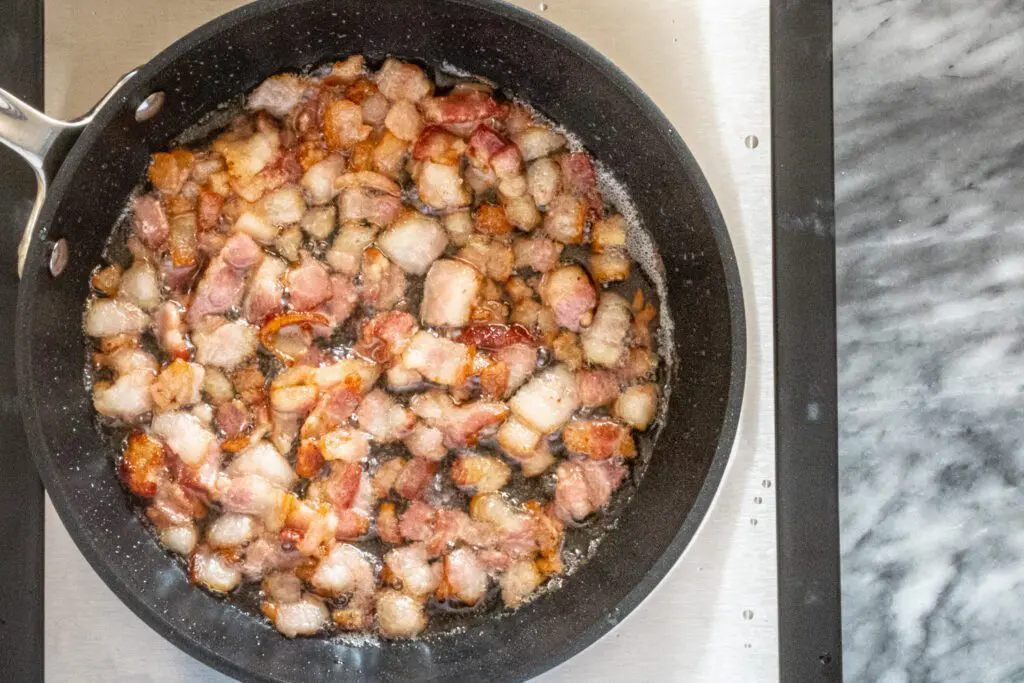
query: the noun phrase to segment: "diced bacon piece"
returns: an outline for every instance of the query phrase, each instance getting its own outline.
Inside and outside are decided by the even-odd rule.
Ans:
[[[601,253],[592,253],[589,258],[590,269],[595,279],[600,283],[618,282],[628,279],[630,273],[631,261],[627,251],[620,249],[610,249]]]
[[[478,548],[489,548],[497,544],[499,540],[497,530],[487,522],[471,519],[465,511],[446,508],[440,508],[435,515],[433,533],[427,545],[429,552],[433,555],[440,555],[451,549],[456,543],[462,543]]]
[[[406,141],[415,141],[423,130],[423,121],[415,104],[404,99],[396,102],[388,111],[384,121],[385,127],[395,136]]]
[[[358,601],[372,595],[376,584],[375,572],[368,556],[354,546],[346,543],[340,543],[332,548],[329,554],[319,562],[310,579],[310,583],[320,594],[333,597],[340,597],[350,594]]]
[[[412,432],[403,439],[403,443],[409,451],[416,457],[434,461],[443,460],[447,453],[447,449],[444,445],[444,436],[441,430],[418,421]]]
[[[415,211],[406,211],[378,238],[377,245],[390,259],[409,274],[422,275],[426,273],[430,266],[447,248],[448,242],[446,234],[438,220]]]
[[[605,460],[611,457],[633,458],[637,453],[629,428],[610,420],[572,420],[563,427],[563,442],[570,453],[579,454],[595,460]]]
[[[378,363],[388,363],[405,351],[418,328],[415,317],[405,311],[387,311],[364,321],[361,326],[359,340],[355,348],[358,353]]]
[[[526,232],[532,231],[542,223],[542,217],[533,200],[528,194],[515,197],[502,193],[500,197],[507,217],[512,225]]]
[[[513,247],[515,258],[515,267],[520,268],[530,268],[541,273],[547,273],[558,266],[561,253],[564,246],[560,243],[539,235],[529,237],[520,237],[513,241]]]
[[[215,418],[218,428],[229,438],[242,434],[250,425],[250,416],[244,404],[238,400],[231,400],[229,393],[227,399],[218,405]],[[205,379],[204,388],[209,394],[211,387],[210,376]],[[219,377],[230,385],[222,373],[215,371]]]
[[[241,568],[247,579],[252,580],[257,580],[261,577],[277,570],[291,570],[304,559],[300,554],[292,550],[283,550],[275,531],[271,542],[266,536],[258,538],[246,546]]]
[[[483,195],[488,193],[495,188],[498,182],[497,177],[491,168],[481,169],[471,165],[465,167],[464,178],[470,189],[474,193],[478,195]]]
[[[361,297],[368,304],[379,310],[385,310],[393,308],[404,298],[407,284],[404,272],[401,268],[391,263],[379,249],[373,247],[366,250],[363,255],[361,278]]]
[[[386,543],[393,545],[400,544],[403,540],[394,504],[390,502],[383,502],[380,507],[377,518],[377,529],[380,539]]]
[[[467,123],[481,121],[489,118],[497,112],[497,105],[493,98],[484,92],[472,90],[473,91],[454,92],[446,96],[427,99],[421,104],[426,120],[432,123],[448,124]]]
[[[467,206],[472,202],[472,194],[461,175],[458,167],[435,163],[431,161],[424,161],[416,179],[419,198],[427,205],[434,209],[443,210],[455,209]]]
[[[344,60],[336,62],[331,66],[331,70],[324,78],[324,84],[333,85],[339,84],[346,85],[350,84],[359,79],[362,74],[364,66],[364,59],[362,55],[355,54],[348,57]]]
[[[415,161],[428,161],[449,166],[458,166],[460,157],[465,147],[465,143],[455,135],[437,126],[428,126],[417,139],[413,147],[412,156]]]
[[[416,371],[405,368],[400,365],[393,365],[386,371],[386,385],[389,390],[396,391],[404,391],[418,388],[424,381],[422,375]]]
[[[283,310],[284,283],[283,277],[288,267],[284,260],[269,256],[263,260],[253,277],[243,303],[243,311],[246,319],[256,325],[262,325],[271,317]]]
[[[490,127],[484,124],[479,124],[469,138],[466,155],[470,162],[479,167],[484,167],[488,166],[493,155],[506,146],[505,141]]]
[[[182,556],[187,556],[191,554],[195,547],[198,541],[198,533],[194,525],[175,526],[169,527],[160,530],[159,536],[161,545],[175,553]]]
[[[353,414],[358,406],[360,399],[359,393],[343,384],[329,388],[325,388],[321,394],[316,406],[310,413],[302,427],[301,435],[303,439],[317,438],[346,423]]]
[[[310,438],[301,440],[295,456],[295,472],[301,478],[311,479],[317,477],[325,465],[325,460],[317,444]]]
[[[585,407],[597,407],[607,405],[613,402],[619,394],[619,381],[616,375],[610,371],[597,369],[586,369],[578,372],[576,378],[581,404]]]
[[[320,450],[324,458],[328,461],[338,460],[349,463],[360,463],[369,455],[369,437],[363,432],[348,428],[339,428],[324,435],[320,442]]]
[[[308,82],[293,74],[286,73],[273,76],[265,80],[247,97],[246,108],[252,111],[264,111],[279,119],[285,119],[299,103],[308,86]]]
[[[362,113],[363,121],[371,126],[381,126],[385,121],[390,108],[390,104],[385,96],[378,92],[369,92],[364,98],[360,104]]]
[[[250,516],[236,513],[226,513],[215,519],[206,530],[206,541],[211,548],[218,549],[224,549],[240,547],[253,540],[258,534],[257,522]]]
[[[365,396],[356,413],[356,418],[361,428],[367,432],[377,441],[384,443],[400,440],[411,432],[415,424],[415,416],[407,409],[382,390],[376,389]]]
[[[241,477],[247,475],[258,475],[271,483],[284,489],[288,489],[296,483],[297,478],[289,463],[272,445],[264,440],[238,453],[225,470],[231,477]]]
[[[412,597],[395,590],[386,589],[379,592],[376,599],[376,611],[378,624],[381,634],[387,638],[406,639],[415,637],[426,628],[428,619],[422,602]]]
[[[511,135],[514,144],[519,148],[524,160],[528,162],[548,155],[566,145],[566,138],[545,126],[533,125]]]
[[[448,235],[449,241],[459,247],[465,246],[474,231],[471,213],[466,209],[464,209],[447,214],[443,220],[445,229]]]
[[[343,174],[335,180],[335,187],[342,190],[363,188],[395,197],[401,196],[401,187],[393,180],[384,175],[371,171],[361,170]]]
[[[204,545],[197,548],[190,559],[189,565],[192,581],[202,585],[213,592],[222,593],[230,592],[241,582],[242,576],[240,571],[225,556]]]
[[[611,460],[596,461],[592,460],[572,461],[561,462],[556,471],[555,509],[559,518],[565,521],[575,520],[580,521],[595,511],[607,505],[613,492],[618,488],[626,474],[625,468]]]
[[[477,493],[488,493],[498,491],[508,483],[511,475],[511,469],[497,457],[471,454],[464,454],[457,457],[452,465],[451,472],[452,479],[459,488]]]
[[[314,372],[313,378],[315,382],[321,389],[326,390],[340,385],[349,390],[363,395],[370,390],[380,375],[381,370],[376,364],[359,359],[351,358],[339,360],[335,363],[318,368]]]
[[[93,337],[111,337],[124,334],[135,335],[142,333],[149,326],[150,318],[146,313],[134,304],[116,299],[91,299],[87,305],[84,324],[86,335]]]
[[[209,331],[195,330],[192,335],[192,341],[196,348],[196,361],[201,364],[230,370],[255,354],[257,346],[256,331],[241,320],[224,323]]]
[[[431,382],[452,386],[462,385],[469,375],[472,365],[472,357],[469,347],[434,335],[428,331],[420,330],[413,337],[402,357],[402,365],[418,372]]]
[[[475,229],[481,233],[492,236],[506,236],[510,234],[513,228],[507,217],[503,208],[497,205],[488,203],[482,203],[474,212],[473,216]]]
[[[481,276],[473,267],[458,261],[443,259],[434,262],[427,274],[424,284],[424,291],[420,311],[420,317],[424,325],[461,327],[469,323],[473,304],[480,291],[482,280]]]
[[[296,185],[285,185],[264,195],[257,205],[263,217],[271,224],[277,226],[296,223],[302,218],[307,208],[302,192]]]
[[[405,63],[393,58],[388,58],[377,73],[376,82],[378,88],[390,101],[403,100],[417,102],[429,96],[433,89],[433,84],[421,68],[413,64]]]
[[[336,274],[330,276],[330,289],[331,295],[323,308],[334,327],[342,324],[350,317],[357,307],[359,299],[358,289],[352,278],[344,275]]]
[[[349,188],[342,191],[338,200],[339,219],[343,221],[360,221],[365,220],[377,226],[385,227],[391,224],[398,216],[402,209],[402,203],[400,198],[386,194],[376,194],[363,188]]]
[[[372,150],[370,157],[370,162],[374,170],[390,178],[398,180],[404,169],[406,156],[409,150],[409,143],[388,132],[386,132]]]
[[[118,296],[123,300],[136,305],[144,311],[151,311],[161,300],[160,284],[156,268],[147,260],[136,259],[132,266],[121,277]]]
[[[499,444],[505,451],[518,460],[532,455],[539,445],[542,435],[519,420],[514,415],[502,424],[497,433],[497,439]]]
[[[159,414],[153,420],[151,426],[152,432],[164,442],[171,451],[187,465],[198,465],[206,456],[208,450],[216,447],[216,437],[211,431],[204,427],[196,417],[184,412],[173,411]]]
[[[560,267],[546,274],[541,282],[540,293],[543,303],[553,310],[557,324],[562,327],[577,332],[591,323],[594,309],[597,304],[597,292],[586,271],[578,265],[572,264]]]
[[[427,541],[434,533],[434,527],[438,509],[420,500],[413,500],[401,517],[399,528],[401,535],[406,539],[412,541]]]
[[[119,471],[121,480],[134,494],[144,497],[151,498],[156,494],[158,481],[165,473],[164,448],[162,444],[144,433],[136,431],[128,437],[127,445],[121,460]]]
[[[132,224],[134,233],[146,247],[156,250],[163,246],[167,239],[169,232],[169,223],[163,207],[159,200],[154,195],[148,194],[139,197],[132,202]]]
[[[329,150],[341,150],[350,148],[362,140],[366,139],[372,131],[371,127],[363,124],[363,112],[359,105],[347,99],[339,99],[329,103],[324,110],[322,116],[322,129],[325,142]]]
[[[326,257],[332,269],[346,275],[353,276],[359,274],[364,250],[373,243],[376,233],[374,228],[350,221],[344,225],[336,237]]]
[[[514,563],[500,576],[499,580],[503,601],[508,608],[515,608],[528,601],[530,597],[543,582],[544,578],[532,560],[521,560]]]
[[[494,354],[496,359],[508,367],[508,374],[505,395],[519,388],[533,373],[536,368],[538,357],[538,349],[531,344],[516,343],[496,350]]]
[[[116,297],[119,288],[123,270],[120,265],[112,264],[95,270],[90,280],[90,285],[98,292],[108,297]]]
[[[198,364],[176,359],[166,366],[157,377],[150,389],[153,402],[159,410],[177,409],[191,405],[200,401],[205,373],[205,368]]]
[[[140,372],[156,375],[160,368],[159,364],[152,355],[138,348],[138,340],[132,336],[123,338],[109,338],[112,343],[116,340],[117,345],[108,352],[95,354],[94,361],[98,367],[107,367],[113,370],[117,377]]]
[[[337,223],[337,207],[333,205],[326,206],[317,206],[308,208],[300,221],[300,226],[303,231],[312,237],[319,240],[326,240],[333,233]]]
[[[167,153],[161,152],[153,154],[148,170],[149,181],[166,196],[178,195],[182,190],[184,184],[188,179],[194,160],[194,155],[191,151],[181,148],[177,148]]]
[[[421,544],[414,544],[390,550],[384,557],[384,563],[404,593],[415,596],[426,596],[432,594],[437,588],[440,582],[443,569],[440,564],[431,563],[425,547]]]
[[[317,205],[328,204],[338,193],[339,189],[335,185],[335,180],[345,172],[345,161],[343,157],[336,154],[332,154],[311,166],[304,174],[301,180],[301,184],[312,204]]]
[[[258,264],[263,260],[264,253],[260,246],[249,236],[243,233],[236,233],[227,239],[220,251],[220,256],[226,264],[238,270],[245,271]]]
[[[231,310],[240,304],[245,285],[243,274],[221,258],[216,258],[207,268],[196,288],[188,312],[188,320],[193,325],[200,321],[204,316],[220,314]]]
[[[618,213],[608,218],[595,222],[591,229],[591,243],[593,250],[600,253],[610,249],[620,248],[624,249],[627,245],[626,236],[627,230],[625,219]]]
[[[153,409],[150,388],[154,379],[154,373],[147,371],[141,371],[118,377],[113,383],[97,382],[93,390],[93,405],[99,414],[127,421],[132,421]]]
[[[280,227],[269,221],[262,214],[252,211],[245,211],[238,216],[232,227],[232,231],[244,233],[263,244],[271,244],[277,237],[280,231]]]
[[[460,548],[453,551],[446,556],[444,562],[444,575],[448,593],[461,602],[468,605],[474,605],[484,597],[488,588],[488,577],[487,572],[472,550],[465,548]]]
[[[394,490],[400,495],[410,500],[419,498],[432,481],[436,468],[436,463],[422,458],[413,458],[407,462],[405,466],[398,475],[394,484]]]
[[[514,257],[512,249],[508,244],[498,240],[492,240],[482,235],[475,235],[469,239],[469,243],[458,252],[457,259],[471,265],[478,271],[487,277],[500,282],[505,282],[512,275],[514,264]]]
[[[535,341],[532,334],[524,327],[520,325],[492,324],[472,324],[462,329],[454,340],[464,344],[474,345],[482,349],[494,350],[517,344],[533,345]]]
[[[499,179],[498,190],[503,204],[508,210],[508,201],[511,200],[525,197],[529,200],[529,204],[536,211],[536,206],[531,198],[527,195],[528,185],[526,176],[518,170],[514,171],[503,171],[504,175],[496,173],[496,175]],[[495,159],[507,157],[512,155],[497,155]],[[518,164],[518,150],[515,153]],[[509,169],[515,168],[508,165]],[[510,146],[509,149],[516,149]]]
[[[588,198],[597,190],[597,178],[595,169],[590,155],[584,152],[573,152],[560,156],[559,162],[564,190],[576,196]]]
[[[527,169],[528,190],[536,204],[541,207],[547,206],[561,191],[561,170],[557,162],[549,157],[544,157],[532,162]]]
[[[581,333],[581,343],[588,363],[614,368],[620,365],[626,353],[626,337],[632,323],[632,315],[629,303],[620,295],[610,292],[602,292],[592,324]]]
[[[411,407],[417,415],[442,431],[445,438],[445,445],[451,448],[459,448],[474,445],[484,431],[497,426],[508,416],[509,408],[503,403],[480,400],[456,406],[449,396],[439,392],[430,392],[414,397]]]
[[[520,389],[509,401],[509,406],[515,415],[534,430],[544,434],[553,432],[566,423],[579,406],[579,398],[574,375],[566,366],[560,364],[545,369],[536,375]]]
[[[574,196],[562,193],[555,197],[550,203],[544,218],[544,229],[548,236],[554,239],[567,244],[578,244],[582,242],[586,215],[586,205],[582,200]]]
[[[657,411],[658,393],[658,386],[652,383],[630,386],[620,394],[615,402],[613,410],[614,415],[636,429],[642,431],[647,429],[653,422]]]
[[[329,615],[328,610],[321,599],[311,594],[306,593],[299,601],[287,603],[273,603],[271,608],[264,608],[272,614],[271,618],[276,629],[285,637],[292,638],[302,635],[313,635],[319,632],[327,623]]]
[[[328,300],[331,296],[331,284],[329,274],[325,266],[318,260],[304,253],[300,264],[289,269],[285,276],[289,298],[289,304],[294,310],[305,311],[311,310]]]
[[[254,176],[259,173],[265,168],[278,156],[280,148],[280,135],[275,131],[260,131],[251,136],[238,139],[232,139],[223,137],[213,142],[213,148],[225,158],[229,174],[235,178],[245,178]]]
[[[511,189],[507,182],[520,176],[523,170],[523,159],[519,150],[515,145],[506,145],[491,157],[491,167],[498,179],[502,181],[502,186],[507,190]],[[519,196],[526,190],[525,179],[522,179],[519,191],[505,193]]]
[[[286,603],[299,601],[302,591],[302,581],[293,573],[286,571],[275,571],[267,575],[261,586],[268,600]]]

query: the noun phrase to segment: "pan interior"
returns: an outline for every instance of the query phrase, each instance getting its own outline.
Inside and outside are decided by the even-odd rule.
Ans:
[[[63,277],[54,280],[45,273],[45,246],[37,239],[30,254],[20,296],[17,334],[19,386],[33,455],[63,521],[91,564],[127,604],[160,632],[201,659],[233,675],[254,680],[323,680],[366,676],[380,681],[418,679],[522,679],[558,663],[594,640],[640,601],[682,552],[707,509],[731,448],[742,382],[743,328],[738,276],[724,226],[700,170],[665,120],[633,85],[582,44],[541,21],[497,3],[351,0],[344,2],[265,3],[243,8],[191,34],[147,65],[83,135],[58,178],[40,224],[48,240],[67,237],[73,255]],[[320,639],[285,640],[267,626],[191,585],[133,514],[111,466],[113,454],[94,429],[92,403],[82,380],[81,306],[88,294],[88,277],[129,192],[143,178],[149,157],[234,94],[248,91],[269,74],[302,68],[353,53],[379,58],[392,54],[482,75],[528,101],[573,132],[630,193],[641,221],[659,250],[669,294],[664,301],[675,324],[672,334],[676,360],[667,420],[644,478],[595,558],[580,569],[566,585],[505,618],[479,622],[466,632],[422,642],[361,648]],[[156,89],[168,93],[161,115],[145,124],[134,121],[134,107]]]

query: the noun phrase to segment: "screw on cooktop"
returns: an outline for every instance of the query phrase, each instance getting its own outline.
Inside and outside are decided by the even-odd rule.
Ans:
[[[137,122],[145,122],[155,117],[160,111],[167,97],[163,91],[155,91],[148,96],[136,107],[135,114],[135,118]]]
[[[747,609],[742,612],[743,619],[748,620],[752,620],[754,616],[754,615],[753,611],[749,609]]]
[[[69,258],[69,250],[66,238],[61,238],[55,242],[51,248],[49,262],[49,270],[52,276],[56,277],[60,276],[68,264]]]

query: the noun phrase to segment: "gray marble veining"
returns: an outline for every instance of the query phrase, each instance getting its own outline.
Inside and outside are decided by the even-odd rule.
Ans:
[[[1004,0],[836,0],[835,16],[841,510],[845,670],[847,681],[1024,682],[1024,256],[1024,4]]]

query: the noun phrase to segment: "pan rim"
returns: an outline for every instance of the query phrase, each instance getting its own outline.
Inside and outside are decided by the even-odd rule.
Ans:
[[[708,514],[719,490],[734,446],[746,380],[746,324],[740,271],[727,226],[706,178],[683,139],[653,101],[622,70],[581,39],[549,21],[501,0],[442,0],[450,4],[470,6],[539,33],[593,66],[656,127],[659,135],[686,168],[710,225],[723,267],[730,326],[730,374],[727,400],[715,451],[700,489],[682,524],[647,572],[615,606],[616,620],[600,619],[579,630],[542,660],[529,660],[514,676],[519,679],[529,678],[563,663],[597,641],[637,607],[663,579],[688,548]],[[45,236],[55,216],[57,200],[67,190],[72,176],[104,128],[125,105],[143,99],[142,85],[193,47],[216,38],[224,29],[245,21],[257,19],[294,4],[310,4],[316,0],[260,0],[217,17],[175,41],[140,68],[135,77],[101,109],[73,147],[53,183],[28,254],[26,272],[18,293],[15,352],[18,395],[33,395],[32,350],[28,333],[36,312],[31,303],[46,254]],[[21,399],[22,416],[29,439],[31,457],[47,489],[58,493],[50,498],[62,522],[91,567],[126,606],[163,637],[204,664],[229,675],[246,680],[276,681],[283,680],[243,666],[192,636],[176,622],[169,620],[131,588],[117,572],[114,558],[100,550],[88,532],[88,522],[68,503],[56,469],[48,453],[39,415]]]

